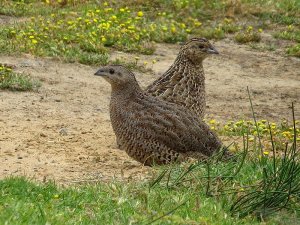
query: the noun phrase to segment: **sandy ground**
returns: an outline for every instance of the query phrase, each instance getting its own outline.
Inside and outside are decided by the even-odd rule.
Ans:
[[[126,179],[139,179],[150,173],[151,169],[143,166],[128,157],[125,152],[117,149],[113,132],[110,123],[108,107],[110,96],[110,86],[102,79],[92,75],[98,68],[76,64],[68,64],[57,61],[42,59],[37,59],[31,56],[10,57],[0,56],[0,63],[7,63],[16,66],[17,71],[28,73],[42,82],[42,86],[38,92],[21,92],[0,91],[0,178],[12,175],[24,175],[39,180],[46,180],[53,179],[58,183],[70,183],[93,180]],[[227,39],[214,44],[221,54],[205,60],[204,65],[206,74],[207,96],[207,113],[209,118],[215,118],[221,121],[251,117],[251,112],[246,90],[248,85],[253,96],[254,106],[259,118],[279,121],[284,118],[291,118],[290,106],[293,100],[296,104],[296,117],[300,119],[300,59],[282,56],[277,52],[261,52],[253,50],[247,46],[234,44]],[[150,62],[154,59],[159,60],[153,67],[154,74],[150,72],[146,74],[137,73],[137,79],[143,87],[150,83],[170,66],[175,58],[178,51],[178,45],[158,45],[156,53],[152,56],[141,56],[140,63],[146,60]],[[124,56],[133,58],[135,56],[114,52],[112,58]]]

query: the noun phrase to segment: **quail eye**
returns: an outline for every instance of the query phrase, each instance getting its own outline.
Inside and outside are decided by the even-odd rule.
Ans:
[[[199,45],[200,50],[201,49],[204,49],[204,46],[203,45]]]
[[[115,72],[115,70],[113,69],[109,69],[109,73],[112,74],[116,73]]]

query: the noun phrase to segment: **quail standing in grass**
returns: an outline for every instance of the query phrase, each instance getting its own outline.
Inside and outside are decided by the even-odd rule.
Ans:
[[[175,103],[189,109],[202,119],[204,118],[206,105],[205,80],[205,76],[202,63],[207,56],[213,54],[219,54],[212,44],[204,38],[192,38],[182,46],[178,55],[171,67],[159,78],[146,88],[146,92],[154,96],[158,96],[167,101]]]
[[[106,66],[99,69],[95,74],[102,77],[111,84],[110,116],[113,129],[121,148],[125,150],[129,156],[145,165],[164,164],[183,161],[188,158],[205,159],[221,149],[222,144],[218,137],[209,128],[204,122],[191,112],[183,107],[152,96],[142,91],[133,73],[124,67],[119,65]]]

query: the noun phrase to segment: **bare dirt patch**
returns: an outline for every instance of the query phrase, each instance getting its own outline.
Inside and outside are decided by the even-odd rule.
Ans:
[[[110,123],[108,106],[110,98],[110,86],[102,79],[92,75],[98,68],[76,64],[67,64],[56,61],[43,59],[36,59],[31,56],[13,57],[0,56],[0,63],[6,63],[15,66],[18,71],[29,73],[42,81],[42,86],[38,92],[18,92],[0,91],[0,178],[12,175],[25,175],[39,180],[52,179],[59,183],[69,183],[85,180],[103,180],[115,178],[136,179],[147,176],[151,169],[143,166],[128,157],[126,153],[118,149],[115,142],[115,138]],[[223,121],[234,119],[252,117],[246,90],[247,85],[252,90],[255,109],[260,118],[278,121],[284,118],[290,118],[290,106],[292,101],[296,103],[296,116],[300,118],[300,59],[284,57],[274,52],[262,52],[254,51],[249,47],[232,43],[228,39],[215,44],[221,55],[207,59],[204,63],[208,98],[207,116]],[[154,73],[141,74],[137,72],[137,79],[144,88],[169,67],[175,58],[178,51],[178,45],[158,45],[155,55],[151,56],[141,56],[140,61],[156,59],[159,61],[153,67]],[[112,57],[119,57],[123,55],[134,58],[134,56],[122,53],[114,53]]]

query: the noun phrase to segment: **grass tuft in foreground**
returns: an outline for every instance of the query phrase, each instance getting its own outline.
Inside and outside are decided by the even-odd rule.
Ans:
[[[296,175],[300,173],[299,146],[297,149],[297,132],[294,112],[294,108],[292,105],[293,111],[293,142],[289,148],[287,143],[283,154],[279,153],[273,138],[272,132],[270,130],[270,137],[272,145],[272,158],[265,154],[262,144],[260,147],[262,153],[260,157],[261,158],[260,163],[262,167],[262,171],[263,177],[255,186],[237,198],[231,208],[231,212],[241,217],[247,216],[249,214],[255,214],[258,218],[263,218],[277,211],[284,209],[289,209],[300,210],[300,178]]]

